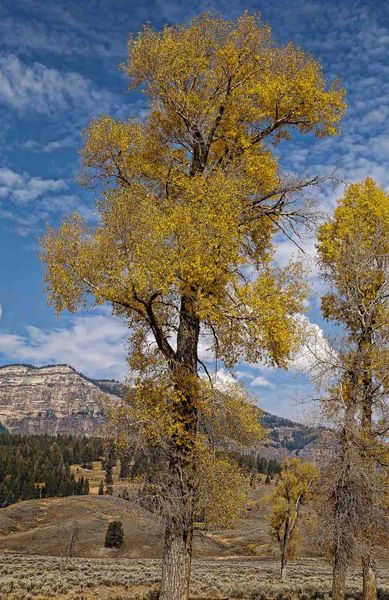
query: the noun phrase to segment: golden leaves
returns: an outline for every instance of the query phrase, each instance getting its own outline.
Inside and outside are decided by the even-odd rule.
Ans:
[[[343,91],[332,86],[327,90],[318,63],[290,44],[280,48],[272,42],[270,28],[245,12],[235,23],[204,14],[187,25],[166,28],[158,33],[147,27],[130,44],[130,60],[124,68],[134,86],[143,85],[150,99],[150,109],[144,121],[116,121],[107,115],[94,120],[86,130],[82,161],[92,180],[102,185],[104,196],[97,206],[101,224],[89,233],[78,216],[55,232],[48,233],[43,243],[50,300],[58,310],[74,310],[92,298],[98,303],[106,301],[133,323],[142,318],[149,324],[149,310],[167,336],[174,334],[181,294],[191,292],[198,318],[220,335],[220,355],[231,365],[242,356],[252,361],[268,357],[270,361],[283,366],[299,337],[294,314],[301,310],[305,289],[297,266],[290,266],[282,272],[272,268],[272,240],[285,198],[277,160],[265,140],[288,138],[293,127],[325,136],[333,133],[343,109]],[[254,277],[249,283],[243,274],[247,271]]]
[[[339,200],[332,219],[320,227],[317,246],[324,276],[336,287],[335,291],[329,291],[322,299],[323,311],[326,317],[345,322],[352,332],[363,326],[367,325],[367,318],[371,318],[374,314],[375,328],[382,328],[385,322],[389,323],[389,316],[386,299],[386,281],[387,257],[389,253],[389,197],[372,179],[368,178],[362,182],[348,187],[343,198]]]
[[[208,524],[213,524],[223,527],[230,525],[238,518],[247,495],[248,483],[247,478],[237,464],[224,454],[217,454],[205,445],[198,445],[196,467],[197,488],[196,499],[196,513]]]
[[[301,336],[297,313],[302,311],[306,288],[301,267],[296,263],[277,270],[273,263],[273,237],[285,206],[305,184],[283,182],[272,143],[281,139],[289,140],[293,129],[321,136],[334,134],[344,107],[344,93],[338,86],[326,87],[319,64],[292,45],[277,47],[271,39],[270,28],[245,12],[235,23],[204,14],[187,25],[168,27],[158,33],[147,27],[129,43],[130,59],[124,68],[132,87],[141,85],[149,100],[149,110],[142,120],[117,121],[107,115],[94,120],[86,130],[82,159],[87,175],[101,188],[101,200],[97,203],[98,225],[90,229],[77,214],[69,219],[56,231],[49,229],[42,243],[49,297],[56,310],[76,310],[87,303],[109,303],[114,313],[127,319],[130,331],[129,362],[136,379],[136,388],[131,397],[131,412],[146,442],[153,447],[171,443],[188,455],[199,446],[208,470],[213,440],[222,445],[251,443],[262,435],[256,410],[237,387],[218,394],[195,376],[198,340],[190,340],[192,364],[179,364],[174,342],[182,324],[182,299],[189,301],[197,330],[210,334],[219,357],[230,367],[242,359],[254,362],[262,360],[285,367]],[[219,457],[219,468],[229,482],[240,479],[226,459]],[[201,425],[209,434],[206,442],[199,435]]]
[[[313,497],[320,477],[320,471],[316,465],[308,462],[304,462],[297,458],[283,459],[280,473],[275,485],[273,493],[264,498],[264,502],[268,503],[271,508],[269,519],[271,530],[276,536],[282,545],[284,543],[289,556],[293,556],[297,553],[299,544],[298,531],[301,504]],[[291,544],[288,547],[289,539]]]
[[[318,136],[334,135],[345,108],[344,92],[336,81],[327,90],[319,64],[292,44],[279,48],[272,42],[270,28],[262,23],[258,17],[244,13],[236,23],[215,18],[208,14],[196,18],[188,25],[165,27],[162,32],[156,32],[147,26],[136,39],[130,39],[129,45],[130,59],[123,68],[129,77],[133,87],[145,84],[146,92],[152,100],[163,105],[166,116],[171,115],[170,125],[176,133],[186,137],[185,129],[196,123],[200,130],[206,134],[222,111],[218,127],[218,138],[228,140],[240,139],[243,143],[247,133],[244,123],[268,124],[267,119],[274,121],[277,129],[289,126],[298,128],[301,132],[312,131]]]

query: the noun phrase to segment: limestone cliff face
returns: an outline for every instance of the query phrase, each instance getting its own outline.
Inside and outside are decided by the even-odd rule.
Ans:
[[[12,433],[31,434],[47,433],[52,435],[59,434],[73,434],[98,435],[103,432],[104,419],[104,410],[110,405],[118,403],[123,387],[119,382],[88,379],[68,365],[57,365],[41,367],[35,367],[27,365],[8,365],[0,368],[0,420]],[[269,436],[256,450],[261,456],[279,461],[288,456],[296,455],[305,460],[320,461],[328,454],[328,436],[324,430],[306,427],[283,418],[268,414],[263,419],[263,424],[268,430]]]
[[[118,397],[104,391],[110,387],[105,387],[103,382],[93,381],[89,380],[67,365],[59,365],[40,367],[21,365],[0,366],[0,420],[12,433],[33,434],[41,433],[56,434],[98,434],[99,429],[104,422],[104,407],[107,402],[118,402]]]

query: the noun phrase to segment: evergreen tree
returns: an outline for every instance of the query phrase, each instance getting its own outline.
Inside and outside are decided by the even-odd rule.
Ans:
[[[107,486],[113,484],[113,478],[112,467],[111,465],[107,465],[106,469],[105,482]]]
[[[120,471],[119,475],[120,479],[126,479],[129,477],[130,473],[130,457],[128,453],[126,452],[125,454],[124,452],[120,458]]]
[[[105,543],[105,547],[115,548],[119,548],[123,544],[124,538],[124,533],[122,523],[121,521],[113,521],[109,523],[106,534]]]

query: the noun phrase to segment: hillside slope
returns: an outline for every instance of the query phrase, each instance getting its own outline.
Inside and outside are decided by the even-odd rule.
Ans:
[[[117,555],[128,558],[157,558],[161,556],[163,543],[162,526],[156,517],[141,508],[134,499],[127,501],[115,496],[102,496],[93,495],[42,499],[23,501],[0,510],[0,553],[11,552],[59,556],[65,553],[72,532],[77,532],[74,555],[82,557],[100,557]],[[260,500],[261,495],[268,491],[269,486],[261,485],[256,491],[248,509],[234,527],[228,530],[214,530],[195,535],[195,556],[223,556],[246,555],[254,552],[260,556],[277,556],[277,549],[274,543],[269,539],[265,517],[265,509]],[[124,544],[119,551],[104,548],[105,534],[109,521],[116,519],[122,520],[125,534]]]

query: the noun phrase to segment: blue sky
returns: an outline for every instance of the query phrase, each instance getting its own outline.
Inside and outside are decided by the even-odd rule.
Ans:
[[[330,140],[297,139],[279,149],[281,164],[287,169],[302,173],[330,173],[335,167],[340,181],[339,188],[327,187],[317,192],[317,200],[326,212],[330,212],[345,183],[371,176],[389,190],[389,3],[375,0],[250,0],[237,2],[204,0],[105,1],[101,0],[68,1],[2,0],[0,11],[0,298],[2,309],[0,324],[0,364],[19,362],[42,364],[66,362],[91,376],[123,378],[126,372],[125,327],[111,317],[108,308],[73,316],[66,313],[58,319],[46,304],[42,281],[42,268],[37,257],[39,239],[46,222],[58,223],[63,216],[76,209],[93,221],[93,197],[76,183],[81,131],[93,116],[105,113],[123,117],[138,114],[144,109],[143,98],[136,93],[127,94],[125,79],[116,66],[126,59],[128,32],[136,33],[146,21],[159,29],[165,24],[186,20],[202,11],[210,10],[227,17],[237,17],[243,10],[260,11],[264,20],[270,23],[275,38],[280,44],[290,39],[321,61],[327,78],[341,77],[348,93],[348,109],[341,136]],[[314,393],[304,377],[292,368],[287,374],[258,366],[240,365],[239,375],[262,406],[274,413],[301,417],[310,411],[310,404],[300,404]],[[310,302],[310,319],[327,333],[328,327],[322,320],[319,308],[320,283],[317,279],[314,260],[314,239],[304,242],[313,290]],[[280,244],[277,255],[280,262],[287,260],[296,249],[285,239]]]

